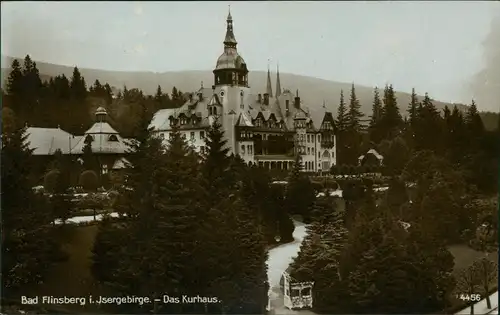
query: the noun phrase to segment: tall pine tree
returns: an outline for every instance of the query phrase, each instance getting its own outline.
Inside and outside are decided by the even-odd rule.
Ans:
[[[385,88],[383,100],[384,104],[384,112],[382,120],[383,130],[383,138],[391,140],[400,134],[403,126],[403,122],[401,114],[400,114],[398,105],[394,90],[391,84]]]
[[[369,128],[370,140],[375,143],[379,143],[382,139],[382,135],[380,133],[380,127],[381,120],[383,116],[382,104],[380,98],[377,86],[374,90],[374,98],[372,106],[372,114],[370,118]]]

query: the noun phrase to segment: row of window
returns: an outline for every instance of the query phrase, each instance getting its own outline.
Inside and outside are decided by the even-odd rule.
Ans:
[[[304,162],[304,170],[307,171],[315,171],[314,166],[314,162],[310,161],[306,161],[308,162]],[[322,163],[318,163],[318,170],[324,169],[322,170],[327,170],[329,169],[331,165],[329,164],[332,162],[328,161],[323,161]]]
[[[248,145],[246,146],[247,150],[246,152],[250,155],[254,154],[253,153],[253,147],[252,145]],[[245,155],[245,145],[241,145],[241,154],[244,155]]]
[[[315,137],[315,135],[314,134],[310,134],[304,135],[305,134],[296,135],[300,141],[307,141],[307,143],[314,143]],[[321,136],[319,133],[317,136],[317,142],[321,142]],[[327,138],[329,139],[328,140],[333,141],[334,137],[333,135],[332,135]],[[327,139],[323,139],[326,140],[327,140]],[[326,135],[325,137],[327,137]]]
[[[276,128],[283,129],[284,127],[284,123],[282,122],[277,122],[273,120],[272,119],[265,122],[260,118],[258,118],[254,121],[254,125],[257,127]]]
[[[170,139],[172,135],[171,133],[160,133],[160,137],[161,139],[165,139],[167,137]],[[199,138],[200,140],[204,140],[205,136],[205,132],[203,131],[199,131]],[[190,140],[195,140],[195,132],[190,132]],[[188,133],[182,133],[182,136],[185,140],[186,138],[186,134]]]
[[[113,134],[112,134],[108,136],[108,141],[113,142],[117,142],[118,140],[117,136]],[[90,135],[90,134],[86,136],[86,139],[90,139],[92,141],[96,140],[95,139],[94,135]]]

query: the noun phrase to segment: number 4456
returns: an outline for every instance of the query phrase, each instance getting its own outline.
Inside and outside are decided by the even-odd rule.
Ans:
[[[481,301],[481,295],[479,294],[457,294],[457,298],[463,301],[469,301],[476,302]]]

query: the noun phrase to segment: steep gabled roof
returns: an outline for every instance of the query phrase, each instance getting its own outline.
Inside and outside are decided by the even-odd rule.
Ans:
[[[238,118],[237,123],[236,121],[236,126],[254,127],[252,126],[254,126],[251,121],[251,118],[245,113],[241,113]]]

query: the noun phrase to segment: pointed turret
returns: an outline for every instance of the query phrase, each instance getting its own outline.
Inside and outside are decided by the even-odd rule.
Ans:
[[[270,70],[268,66],[267,83],[266,94],[270,95],[269,96],[269,97],[273,97],[272,88],[271,79]]]
[[[237,43],[233,30],[233,22],[232,17],[230,11],[230,7],[227,19],[227,27],[226,34],[224,42],[225,47],[232,48],[236,48]]]
[[[279,97],[281,94],[281,87],[280,80],[279,67],[279,63],[277,66],[277,73],[276,90],[276,97]]]

